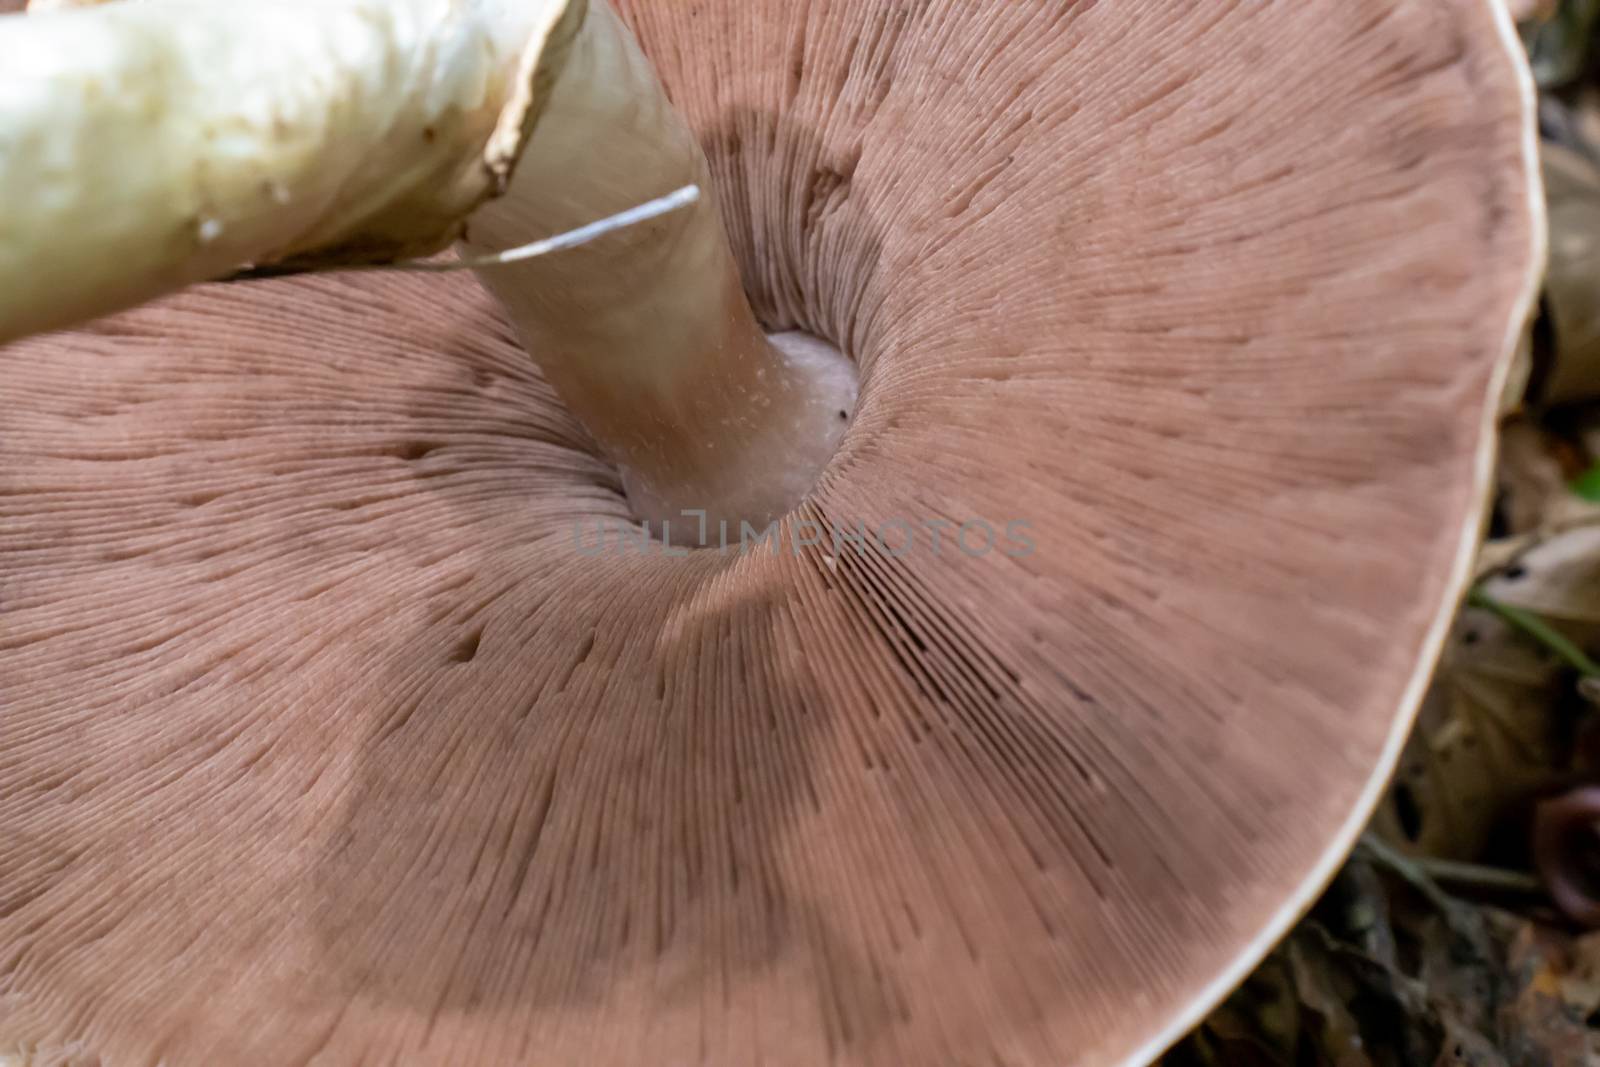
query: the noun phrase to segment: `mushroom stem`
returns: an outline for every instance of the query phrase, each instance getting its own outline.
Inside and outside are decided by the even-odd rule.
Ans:
[[[471,209],[502,189],[536,116],[537,104],[583,14],[581,0],[288,0],[270,4],[151,0],[136,4],[51,4],[28,15],[0,17],[0,295],[0,342],[103,315],[256,262],[319,264],[383,261],[435,252],[454,240]]]
[[[522,339],[564,401],[618,465],[634,512],[676,542],[716,541],[719,521],[737,538],[741,522],[761,526],[786,513],[810,490],[832,453],[854,408],[857,388],[854,365],[831,346],[802,334],[765,335],[750,307],[713,199],[708,195],[689,208],[555,257],[480,271],[480,276],[505,305]],[[474,255],[560,231],[692,183],[709,190],[709,164],[687,124],[671,105],[652,67],[606,0],[590,0],[589,11],[549,97],[527,156],[520,162],[507,195],[485,205],[471,218],[467,250]]]

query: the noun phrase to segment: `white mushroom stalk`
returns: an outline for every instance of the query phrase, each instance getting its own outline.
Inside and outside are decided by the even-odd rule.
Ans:
[[[565,254],[479,273],[505,304],[527,348],[568,405],[620,467],[635,514],[678,542],[722,542],[722,528],[736,542],[743,522],[765,525],[803,499],[832,455],[854,409],[857,393],[856,367],[829,344],[796,333],[765,336],[749,305],[713,198],[707,195],[688,208]],[[519,164],[507,195],[480,208],[470,221],[468,252],[479,253],[567,229],[689,184],[708,188],[708,163],[690,128],[672,107],[650,63],[605,0],[590,0],[589,12],[545,106],[531,149]]]
[[[767,338],[750,308],[712,196],[680,196],[707,187],[708,163],[688,126],[670,105],[650,63],[605,0],[147,0],[0,19],[0,329],[0,340],[66,325],[256,264],[276,270],[390,262],[434,252],[464,231],[469,263],[680,194],[677,210],[623,230],[589,230],[585,244],[550,242],[562,255],[480,265],[479,274],[505,305],[526,347],[604,451],[618,463],[635,514],[678,543],[739,538],[744,522],[765,529],[811,490],[854,412],[856,368],[831,345],[795,333]]]
[[[565,0],[148,0],[113,4],[34,3],[28,15],[0,19],[0,342],[90,319],[250,264],[372,262],[431,253],[449,244],[472,209],[502,189],[536,117],[539,100],[582,16],[582,3]]]

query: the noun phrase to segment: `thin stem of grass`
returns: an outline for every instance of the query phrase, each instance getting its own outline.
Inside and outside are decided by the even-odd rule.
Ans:
[[[1466,598],[1468,604],[1491,612],[1519,631],[1544,646],[1587,678],[1600,678],[1600,666],[1575,644],[1534,614],[1491,597],[1480,588],[1473,588]]]

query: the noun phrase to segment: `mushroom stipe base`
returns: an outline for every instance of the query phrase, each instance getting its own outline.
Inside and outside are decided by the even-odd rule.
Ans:
[[[608,3],[590,0],[586,16],[547,98],[534,136],[539,149],[524,153],[506,196],[485,205],[471,219],[469,254],[514,246],[656,198],[671,189],[695,185],[706,193],[688,207],[558,255],[478,272],[500,300],[525,347],[565,404],[622,474],[635,515],[678,544],[689,529],[768,525],[794,508],[815,485],[855,407],[855,368],[835,347],[802,334],[765,335],[754,311],[723,224],[745,207],[715,180],[699,138],[673,106],[645,53]]]
[[[773,365],[758,370],[739,387],[748,400],[742,412],[720,414],[717,429],[738,431],[724,436],[743,442],[739,447],[724,451],[725,469],[701,482],[714,490],[698,501],[678,493],[657,492],[625,464],[618,469],[634,518],[645,524],[651,535],[675,546],[705,547],[721,543],[719,528],[737,534],[744,522],[761,530],[795,508],[816,485],[855,414],[859,390],[857,365],[833,344],[801,330],[767,334]]]

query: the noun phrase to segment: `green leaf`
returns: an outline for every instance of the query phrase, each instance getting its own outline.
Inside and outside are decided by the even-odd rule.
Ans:
[[[1569,483],[1569,487],[1574,494],[1591,502],[1600,503],[1600,463],[1596,463]]]

